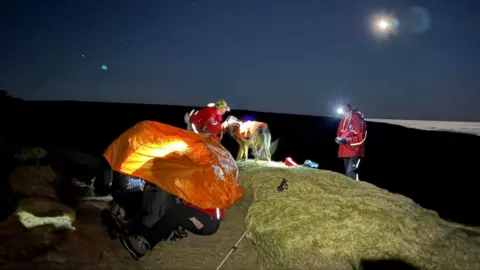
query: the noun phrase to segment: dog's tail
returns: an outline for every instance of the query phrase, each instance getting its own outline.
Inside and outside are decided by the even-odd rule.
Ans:
[[[261,133],[263,133],[263,139],[262,148],[259,152],[261,157],[265,157],[266,158],[268,154],[267,151],[270,150],[271,144],[271,133],[268,127],[263,127],[258,131]]]
[[[272,144],[271,142],[270,149],[270,154],[273,156],[276,151],[278,147],[279,142],[279,138],[277,138]]]
[[[275,140],[272,144],[272,136],[270,131],[268,127],[264,126],[265,127],[260,127],[258,131],[260,136],[261,135],[262,135],[263,141],[261,145],[262,147],[258,152],[259,157],[257,158],[271,158],[277,149],[278,147],[279,139]]]

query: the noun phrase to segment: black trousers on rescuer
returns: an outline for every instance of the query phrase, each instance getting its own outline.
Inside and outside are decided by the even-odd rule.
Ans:
[[[175,230],[180,226],[194,234],[201,235],[213,235],[218,229],[220,225],[220,220],[205,213],[195,208],[189,206],[182,203],[178,203],[169,208],[165,215],[150,228],[145,227],[139,232],[149,243],[152,248],[160,242],[167,239],[171,234]]]
[[[342,158],[344,159],[344,162],[345,174],[349,177],[354,180],[359,181],[358,169],[360,164],[361,158],[357,156],[353,156],[355,157]]]
[[[102,196],[105,196],[111,194],[111,187],[113,180],[113,171],[110,166],[110,165],[106,159],[102,157],[101,161],[101,165],[98,171],[95,179],[93,185],[96,193]]]

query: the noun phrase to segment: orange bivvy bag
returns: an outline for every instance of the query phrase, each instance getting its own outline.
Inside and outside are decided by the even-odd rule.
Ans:
[[[104,156],[114,170],[129,175],[139,177],[196,206],[205,209],[212,209],[216,208],[227,209],[243,196],[244,190],[238,183],[238,169],[234,159],[228,150],[219,143],[209,137],[162,123],[151,121],[142,121],[123,133],[106,149]]]

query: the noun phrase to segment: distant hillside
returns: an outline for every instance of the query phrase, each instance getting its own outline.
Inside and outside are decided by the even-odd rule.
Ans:
[[[413,120],[405,120],[383,119],[367,119],[367,121],[372,122],[378,122],[391,124],[396,125],[423,130],[436,131],[443,131],[463,133],[467,134],[471,134],[480,136],[480,122],[464,122],[442,121],[435,121]]]
[[[129,112],[135,115],[151,115],[151,120],[165,121],[161,115],[168,115],[168,120],[172,120],[174,114],[178,120],[183,120],[183,114],[196,107],[187,106],[171,105],[143,104],[127,103],[92,102],[76,101],[24,101],[5,95],[7,99],[23,103],[27,106],[14,106],[14,110],[22,111],[26,110],[33,113],[38,109],[43,113],[48,112],[56,114],[64,110],[73,111],[77,110],[87,112],[90,111],[102,111],[103,108],[107,117],[110,111],[119,117],[119,114],[123,116]],[[431,131],[442,131],[455,132],[467,134],[480,135],[480,122],[442,121],[410,120],[390,119],[381,119],[367,118],[368,122],[386,123],[405,127]],[[297,121],[301,119],[310,121],[313,119],[330,119],[330,121],[335,121],[339,118],[288,114],[280,113],[256,112],[245,110],[234,110],[231,114],[243,116],[251,116],[254,118],[259,118],[263,121],[272,122],[272,117],[277,118],[289,119]],[[170,123],[176,125],[184,125],[180,123]],[[86,111],[85,108],[90,108]]]

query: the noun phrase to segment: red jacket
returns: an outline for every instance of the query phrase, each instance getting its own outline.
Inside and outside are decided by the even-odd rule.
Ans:
[[[190,116],[190,124],[194,126],[195,130],[199,133],[209,135],[214,139],[220,143],[220,137],[219,137],[222,133],[222,129],[221,125],[223,121],[223,117],[217,114],[216,108],[207,106],[197,111]],[[189,203],[184,203],[189,206],[197,209],[209,215],[218,219],[223,220],[224,213],[224,209],[203,209]]]
[[[223,117],[217,114],[216,108],[207,106],[197,111],[190,116],[190,124],[193,125],[198,133],[212,136],[215,139],[220,142],[220,138],[219,137],[222,133],[222,129],[221,125],[223,121]]]
[[[367,136],[367,132],[366,123],[364,119],[362,114],[358,111],[353,111],[351,116],[347,116],[343,118],[340,122],[337,132],[337,137],[346,138],[348,143],[347,144],[339,145],[338,157],[344,158],[345,157],[355,157],[353,156],[364,157],[365,155],[365,141]]]
[[[222,209],[216,208],[218,209],[203,209],[195,206],[195,205],[185,202],[185,205],[192,207],[201,211],[209,215],[210,216],[214,217],[220,220],[222,220],[224,219],[224,215],[225,211]]]

